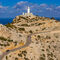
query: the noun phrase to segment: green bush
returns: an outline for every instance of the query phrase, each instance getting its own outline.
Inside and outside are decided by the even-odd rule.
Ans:
[[[13,40],[10,40],[3,37],[0,37],[0,40],[4,41],[13,42]]]
[[[47,29],[45,28],[41,29],[43,30]]]
[[[25,31],[25,28],[19,28],[20,31]]]
[[[33,33],[31,29],[29,32],[32,33]]]
[[[22,57],[22,54],[18,54],[18,56]]]
[[[27,18],[20,16],[22,18],[26,20],[29,20]]]
[[[42,25],[42,23],[37,24],[40,25]]]
[[[44,57],[40,57],[40,60],[45,60],[45,58]]]
[[[41,50],[44,51],[44,49]]]
[[[8,40],[9,42],[13,42],[13,40]]]
[[[5,46],[2,44],[0,44],[0,46]]]
[[[51,39],[51,37],[50,36],[46,36],[46,39]]]
[[[0,40],[2,40],[6,41],[7,39],[3,37],[0,37]]]
[[[24,57],[25,60],[29,60],[29,59]]]
[[[49,60],[55,60],[53,58],[49,58]]]
[[[26,51],[22,51],[22,53],[25,57],[27,53]]]
[[[38,35],[37,38],[40,38],[40,35]]]
[[[49,54],[47,55],[53,57],[53,53],[51,53]]]
[[[15,26],[9,23],[5,25],[6,27],[15,28],[17,28]]]
[[[15,58],[15,60],[18,60],[18,58]]]
[[[23,24],[20,26],[30,26],[27,24]]]
[[[45,54],[43,54],[43,57],[45,57]]]
[[[6,60],[8,60],[8,56],[6,56]]]

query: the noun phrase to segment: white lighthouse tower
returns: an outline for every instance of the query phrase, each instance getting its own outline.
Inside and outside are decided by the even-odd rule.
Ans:
[[[29,15],[30,11],[30,7],[28,6],[27,12]]]
[[[34,16],[30,11],[30,7],[28,5],[27,9],[27,13],[23,13],[23,16],[27,16],[31,18],[31,17],[35,17]]]

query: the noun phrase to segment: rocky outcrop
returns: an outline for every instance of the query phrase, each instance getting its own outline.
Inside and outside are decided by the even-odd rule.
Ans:
[[[4,26],[5,25],[0,24],[0,37],[3,37],[7,39],[8,41],[7,42],[5,41],[2,42],[4,44],[5,42],[6,44],[9,43],[10,45],[8,47],[13,47],[8,50],[12,49],[11,50],[14,48],[20,47],[20,46],[25,44],[25,42],[28,46],[27,40],[28,38],[26,37],[30,34],[33,34],[31,36],[31,44],[30,42],[29,46],[25,47],[24,48],[20,50],[20,48],[18,51],[12,52],[7,55],[8,59],[9,60],[13,60],[17,59],[22,60],[60,60],[59,55],[60,57],[60,46],[59,48],[60,44],[60,22],[55,20],[56,19],[52,19],[45,17],[34,16],[34,18],[32,15],[32,18],[25,16],[21,16],[23,15],[19,16],[17,16],[14,20],[13,18],[13,22]],[[6,45],[5,44],[3,48],[5,49],[5,47]],[[13,40],[13,42],[10,42],[10,40]],[[29,38],[28,43],[30,39],[30,38]],[[1,44],[0,48],[2,45],[2,44]],[[7,49],[9,48],[6,47],[6,48]],[[14,47],[13,45],[14,43]],[[1,41],[0,42],[1,43]]]
[[[0,25],[0,38],[1,36],[6,38],[10,37],[10,33],[9,29],[5,26],[1,24]]]

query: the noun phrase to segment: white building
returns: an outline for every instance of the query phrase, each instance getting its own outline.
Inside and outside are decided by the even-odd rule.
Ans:
[[[30,17],[34,15],[31,13],[30,12],[30,7],[28,5],[27,12],[28,13],[24,13],[23,11],[23,16],[29,16]]]

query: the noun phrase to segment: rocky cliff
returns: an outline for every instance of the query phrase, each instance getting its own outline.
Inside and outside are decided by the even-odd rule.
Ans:
[[[8,50],[12,50],[19,47],[24,46],[25,44],[27,45],[23,48],[17,50],[13,52],[12,52],[5,56],[3,60],[7,59],[8,60],[60,60],[60,56],[59,58],[60,54],[60,46],[59,48],[60,42],[60,22],[54,19],[46,18],[48,17],[43,17],[35,16],[31,18],[26,16],[27,17],[21,16],[17,16],[14,20],[13,18],[13,22],[11,23],[6,24],[5,26],[1,24],[0,25],[0,51],[4,52]],[[31,40],[31,42],[28,41]],[[6,50],[3,50],[4,49]]]

